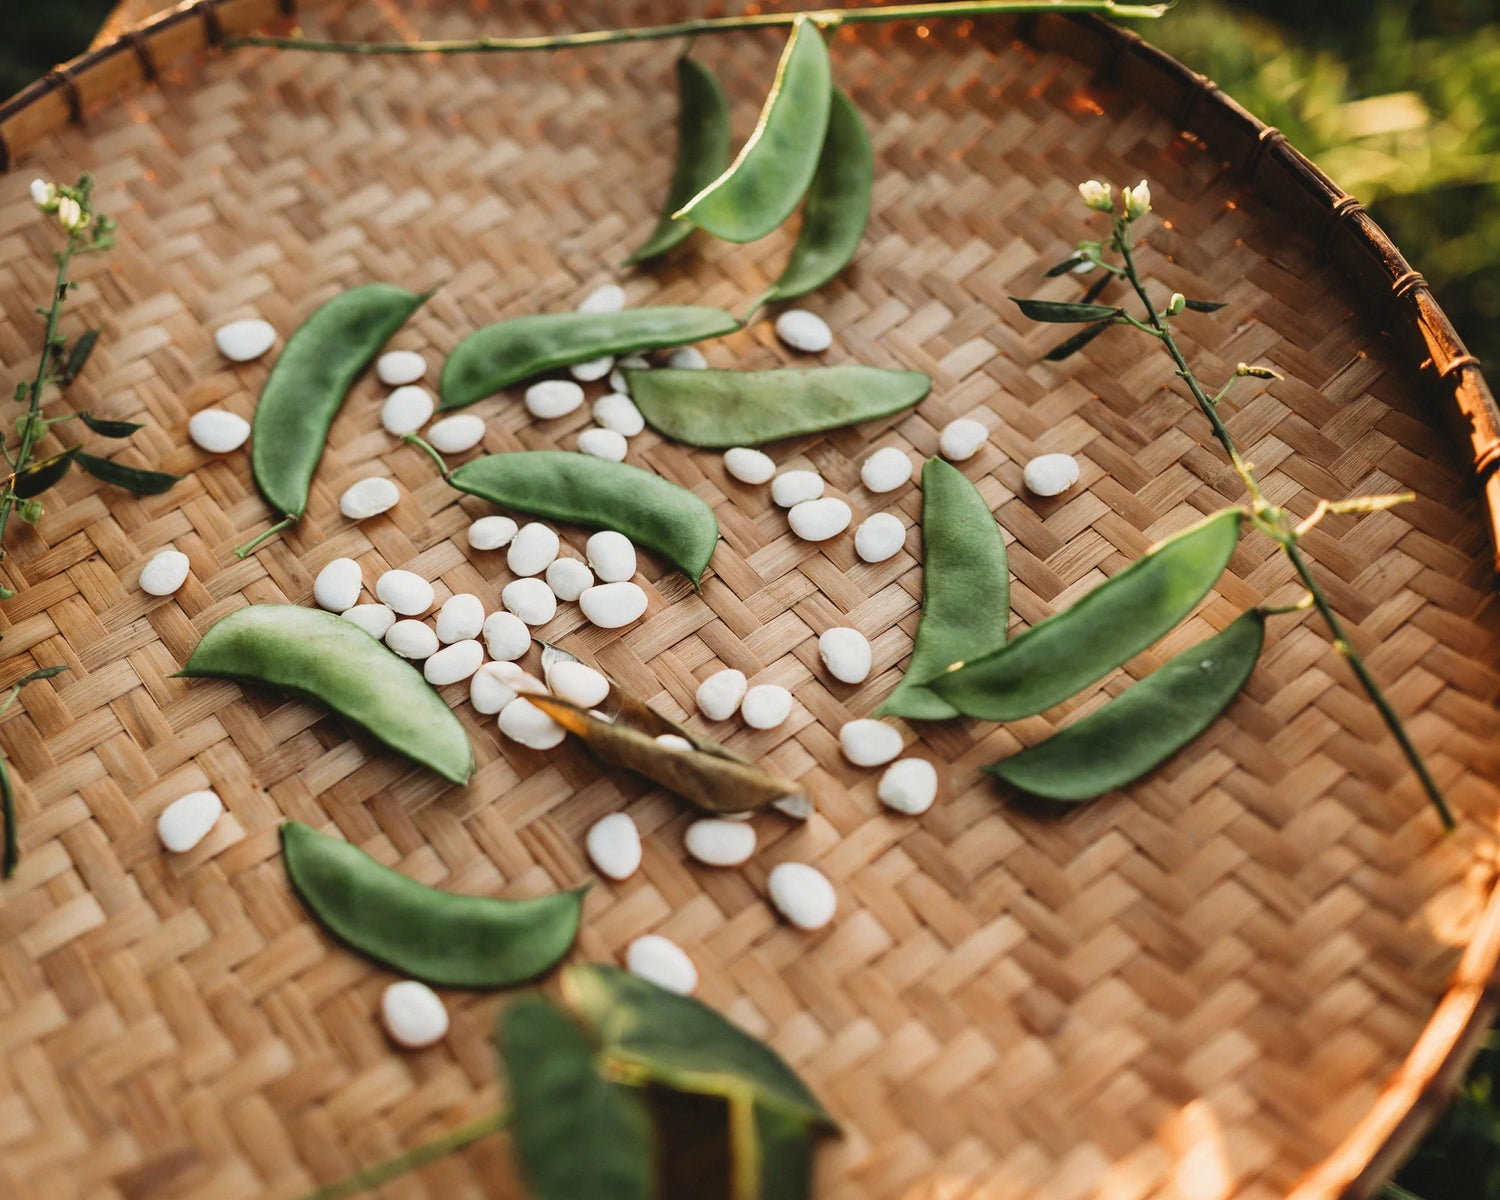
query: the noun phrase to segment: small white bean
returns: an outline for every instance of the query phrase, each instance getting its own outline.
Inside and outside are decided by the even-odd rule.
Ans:
[[[626,295],[622,287],[613,283],[606,283],[594,289],[578,304],[576,312],[602,314],[621,311],[626,305]]]
[[[868,490],[875,493],[885,493],[900,487],[909,481],[913,474],[913,466],[910,457],[898,448],[888,446],[880,449],[866,459],[861,468],[861,480]]]
[[[832,344],[832,333],[826,322],[808,310],[792,309],[784,312],[776,319],[774,328],[778,337],[791,348],[808,353],[818,353],[828,349]]]
[[[525,405],[533,416],[539,419],[553,419],[570,414],[582,405],[585,393],[578,383],[568,380],[548,379],[531,385],[525,392]]]
[[[410,617],[423,615],[431,609],[435,599],[435,593],[432,585],[420,576],[410,571],[396,569],[384,572],[377,580],[374,592],[380,601],[389,606],[399,615]]]
[[[483,438],[485,430],[484,422],[480,417],[470,414],[461,414],[442,419],[431,426],[426,435],[427,441],[437,450],[446,454],[462,453],[478,445]]]
[[[594,708],[604,700],[610,691],[610,683],[605,675],[581,662],[562,661],[552,665],[546,673],[546,685],[556,696],[586,710]]]
[[[440,609],[436,621],[436,630],[440,643],[449,644],[476,638],[480,635],[485,620],[484,605],[477,595],[462,593],[450,597]]]
[[[609,583],[623,582],[632,578],[637,568],[637,556],[634,546],[625,535],[611,530],[603,530],[592,534],[586,542],[585,551],[589,564],[602,582]]]
[[[585,617],[597,627],[611,629],[624,627],[639,619],[646,611],[648,600],[645,591],[632,582],[610,582],[587,589],[579,596],[579,604]]]
[[[882,775],[877,788],[877,795],[880,801],[895,811],[908,815],[918,815],[930,808],[936,796],[938,784],[936,768],[927,759],[907,758],[892,763]]]
[[[593,382],[603,378],[610,373],[614,364],[614,356],[603,356],[571,365],[569,371],[573,378],[580,382]]]
[[[393,387],[415,383],[425,375],[427,367],[425,359],[421,354],[406,350],[397,350],[384,353],[378,359],[376,365],[377,376],[382,383]]]
[[[153,596],[171,595],[183,586],[189,572],[190,563],[186,555],[173,549],[159,551],[143,568],[139,577],[139,584],[142,590]]]
[[[978,421],[970,418],[958,418],[945,425],[940,434],[939,447],[942,456],[952,461],[963,461],[973,456],[988,439],[988,429]]]
[[[825,486],[823,479],[817,472],[809,470],[791,470],[778,475],[772,483],[772,499],[775,504],[784,508],[789,508],[799,503],[820,498],[823,494]]]
[[[439,647],[437,636],[431,628],[419,620],[405,619],[394,622],[386,633],[384,639],[387,646],[401,657],[412,660],[423,660],[435,654]]]
[[[503,588],[500,599],[505,608],[529,626],[544,625],[556,615],[557,598],[543,580],[532,577],[514,580]]]
[[[685,847],[692,857],[708,865],[723,867],[740,865],[750,858],[756,847],[756,834],[753,826],[744,822],[719,819],[701,819],[692,823],[685,833]]]
[[[341,613],[354,607],[358,602],[363,583],[361,568],[355,560],[348,558],[335,558],[319,571],[314,583],[314,597],[318,605],[327,610]]]
[[[864,561],[870,563],[883,562],[897,554],[904,547],[906,530],[899,518],[887,511],[871,515],[856,528],[855,541],[856,554]]]
[[[224,357],[236,362],[247,362],[259,357],[274,344],[276,336],[274,328],[267,322],[261,319],[247,319],[229,323],[216,331],[214,337],[217,348]]]
[[[670,369],[702,370],[707,368],[707,361],[703,354],[696,347],[689,346],[676,349],[669,355],[667,365]]]
[[[470,677],[470,701],[477,712],[486,715],[497,714],[518,695],[518,690],[514,687],[512,679],[502,668],[515,664],[491,662],[483,665]]]
[[[498,718],[499,730],[508,738],[532,749],[543,750],[555,747],[565,739],[566,731],[547,714],[521,696],[509,702],[501,711]]]
[[[810,866],[798,863],[782,863],[775,867],[768,877],[767,884],[773,904],[790,923],[801,929],[810,931],[822,928],[832,920],[837,908],[837,898],[832,884],[821,872]]]
[[[513,574],[524,577],[540,575],[557,558],[561,544],[557,532],[540,522],[530,522],[520,528],[510,544],[507,556],[507,565]]]
[[[418,430],[430,420],[435,409],[435,402],[428,389],[415,385],[405,385],[397,388],[387,397],[382,406],[380,420],[384,429],[397,437]]]
[[[843,752],[850,762],[858,766],[870,767],[884,764],[893,760],[900,754],[903,747],[903,738],[898,730],[877,720],[866,718],[849,721],[840,728],[839,738]]]
[[[586,589],[594,585],[594,577],[587,565],[577,559],[560,556],[547,566],[545,577],[547,583],[559,600],[576,601]]]
[[[358,605],[343,611],[340,615],[377,639],[382,639],[396,621],[396,614],[389,606],[381,603]]]
[[[659,935],[646,935],[634,940],[626,950],[626,965],[629,972],[668,991],[688,996],[697,988],[698,976],[695,966],[685,952],[672,941]]]
[[[434,1045],[445,1037],[449,1029],[449,1017],[441,998],[426,984],[412,979],[390,984],[383,992],[381,1002],[381,1018],[388,1035],[396,1044],[409,1049],[422,1049]]]
[[[158,817],[157,833],[164,847],[174,853],[185,853],[193,849],[209,832],[224,810],[222,802],[213,790],[200,790],[188,793],[168,805]]]
[[[228,453],[240,448],[250,436],[251,427],[248,421],[238,415],[222,409],[213,408],[200,411],[190,418],[188,428],[190,438],[199,447],[211,453]]]
[[[632,399],[626,394],[612,392],[601,397],[593,403],[592,410],[594,419],[603,427],[628,438],[640,434],[645,426],[644,418]]]
[[[763,684],[748,689],[740,705],[741,715],[747,725],[755,729],[769,729],[777,727],[787,719],[793,706],[793,696],[785,687]]]
[[[586,834],[585,847],[589,858],[600,873],[615,881],[621,881],[631,876],[641,865],[642,849],[639,831],[628,813],[618,812],[607,815],[593,824]]]
[[[548,689],[542,682],[529,674],[514,661],[500,661],[488,665],[494,668],[496,678],[501,679],[519,694],[524,695],[528,694],[547,695]]]
[[[436,687],[444,686],[472,677],[483,663],[485,649],[477,639],[467,639],[453,642],[426,659],[423,671],[425,680]]]
[[[690,740],[679,735],[668,733],[655,736],[656,742],[666,748],[679,751],[694,751],[696,748]]]
[[[718,721],[727,719],[738,709],[748,690],[746,675],[736,669],[724,668],[710,675],[701,682],[696,690],[695,699],[700,710],[709,720]]]
[[[774,461],[769,456],[758,450],[746,447],[734,447],[724,453],[723,460],[727,473],[741,482],[753,485],[760,485],[770,481],[775,474],[776,468]]]
[[[577,440],[577,448],[579,452],[598,458],[619,463],[624,460],[628,451],[628,446],[624,435],[613,430],[602,428],[589,428],[580,433]]]
[[[388,511],[399,502],[399,492],[393,481],[383,477],[368,477],[358,481],[345,490],[341,496],[339,505],[341,513],[350,520],[364,520]]]
[[[507,661],[518,659],[529,649],[531,642],[530,632],[525,622],[510,611],[492,613],[483,621],[482,632],[490,656],[496,660]]]
[[[869,641],[857,630],[847,627],[837,627],[826,631],[819,638],[818,647],[821,660],[830,673],[839,681],[848,684],[862,683],[869,675],[872,665],[872,651]]]
[[[823,541],[842,533],[852,521],[852,511],[847,503],[837,498],[825,497],[820,499],[805,501],[795,505],[788,511],[788,521],[793,532],[804,541]]]
[[[480,518],[472,523],[468,531],[468,540],[471,547],[478,550],[492,550],[505,547],[511,542],[518,530],[517,523],[511,518],[497,515]]]
[[[1077,483],[1080,476],[1080,466],[1073,456],[1061,453],[1053,453],[1039,456],[1029,461],[1024,468],[1023,477],[1026,487],[1035,494],[1042,497],[1057,496]]]

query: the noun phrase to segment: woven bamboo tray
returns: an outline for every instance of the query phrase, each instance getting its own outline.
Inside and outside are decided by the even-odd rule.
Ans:
[[[725,535],[702,593],[650,562],[648,617],[620,634],[588,629],[570,604],[548,628],[672,714],[690,712],[694,681],[723,663],[792,688],[801,704],[782,729],[728,739],[812,786],[821,810],[806,826],[757,817],[762,848],[743,871],[688,865],[684,805],[600,769],[574,745],[543,756],[516,748],[460,703],[481,767],[470,788],[453,790],[360,742],[310,706],[171,675],[209,624],[245,602],[309,602],[313,574],[336,555],[413,571],[494,600],[507,575],[498,555],[469,551],[462,532],[484,505],[456,498],[422,457],[378,429],[378,385],[361,381],[336,424],[302,525],[242,563],[230,551],[269,519],[242,453],[211,459],[187,441],[188,415],[213,404],[250,415],[268,364],[227,367],[210,341],[221,322],[260,312],[284,334],[338,289],[376,279],[441,290],[395,341],[439,361],[464,333],[504,315],[572,307],[649,227],[671,163],[673,48],[652,44],[543,56],[367,61],[212,49],[224,35],[275,24],[291,0],[207,0],[178,9],[54,73],[0,109],[0,389],[34,366],[53,238],[29,204],[26,181],[95,173],[100,206],[122,221],[117,251],[86,262],[70,321],[105,333],[69,404],[145,421],[137,461],[192,475],[166,496],[139,500],[70,476],[35,530],[12,524],[1,683],[55,662],[72,671],[30,688],[0,724],[0,747],[18,772],[23,867],[0,894],[0,1193],[23,1200],[280,1200],[437,1135],[499,1101],[488,1035],[501,999],[452,994],[453,1035],[420,1055],[393,1052],[372,1016],[387,976],[330,943],[288,893],[275,828],[285,816],[336,829],[383,860],[445,888],[525,896],[589,879],[581,835],[599,815],[626,807],[647,834],[644,869],[625,885],[593,887],[577,954],[607,961],[648,930],[676,938],[699,964],[702,998],[773,1042],[848,1126],[819,1157],[819,1199],[1364,1197],[1429,1119],[1494,1008],[1497,667],[1489,507],[1500,444],[1485,382],[1417,276],[1358,206],[1216,89],[1129,34],[1087,18],[847,30],[833,39],[835,73],[870,121],[879,158],[872,229],[854,268],[809,301],[837,331],[831,359],[920,368],[937,384],[915,414],[777,448],[778,461],[815,464],[861,516],[882,507],[917,525],[920,493],[865,494],[857,468],[876,444],[930,455],[947,420],[977,413],[994,435],[966,466],[1008,532],[1017,618],[1034,623],[1240,489],[1158,348],[1119,330],[1059,367],[1038,362],[1055,337],[1010,306],[1086,231],[1078,180],[1152,181],[1143,265],[1156,285],[1233,304],[1180,322],[1190,357],[1212,381],[1241,360],[1268,362],[1288,378],[1239,390],[1224,411],[1274,498],[1303,514],[1316,498],[1411,488],[1418,502],[1391,512],[1327,520],[1306,544],[1330,593],[1463,819],[1447,839],[1316,618],[1278,617],[1248,691],[1192,748],[1134,788],[1061,817],[1004,805],[976,771],[1064,714],[1007,727],[957,722],[921,731],[944,784],[924,818],[890,816],[836,748],[839,724],[870,712],[899,677],[919,611],[919,541],[878,567],[859,563],[847,535],[821,547],[796,541],[764,492],[727,479],[718,456],[640,436],[629,455],[712,502]],[[647,22],[682,15],[677,3],[303,5],[307,28],[351,37],[444,36]],[[632,301],[742,305],[780,268],[786,233],[745,248],[706,242],[657,271],[623,277]],[[1286,563],[1255,535],[1194,619],[1080,702],[1091,706],[1253,603],[1296,598]],[[495,1137],[385,1189],[387,1197],[518,1197],[505,1139]],[[815,862],[837,882],[840,916],[815,937],[779,924],[763,897],[766,872],[786,858]],[[779,48],[769,33],[701,42],[748,125]],[[162,856],[151,826],[171,798],[212,784],[230,813],[185,860]],[[484,402],[488,451],[571,445],[586,417],[539,425],[512,398]],[[873,640],[876,671],[858,688],[833,683],[817,661],[816,633],[853,624]],[[389,515],[354,527],[336,512],[341,488],[371,470],[393,475],[403,498]],[[1080,456],[1084,486],[1053,502],[1023,493],[1024,459],[1054,449]],[[715,366],[764,367],[786,359],[764,323],[707,348]],[[170,542],[193,561],[188,585],[163,601],[134,587],[144,560]]]

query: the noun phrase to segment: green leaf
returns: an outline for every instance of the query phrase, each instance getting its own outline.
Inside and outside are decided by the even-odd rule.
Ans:
[[[18,498],[28,499],[45,491],[63,478],[80,452],[78,447],[71,447],[58,455],[31,465],[16,475],[13,484],[14,493]]]
[[[31,384],[25,381],[18,381],[13,396],[14,400],[19,403],[26,403],[29,397]]]
[[[1228,307],[1228,302],[1215,302],[1189,299],[1185,301],[1185,308],[1196,312],[1209,313]]]
[[[40,501],[33,498],[21,500],[16,506],[16,513],[23,522],[30,524],[36,524],[44,514],[44,509]]]
[[[70,669],[67,663],[38,669],[27,674],[15,682],[11,687],[18,689],[30,683],[51,678]]]
[[[809,1200],[812,1194],[811,1180],[815,1142],[814,1132],[805,1124],[769,1107],[754,1105],[753,1112],[754,1150],[758,1160],[758,1187],[754,1195],[757,1200]]]
[[[653,1144],[650,1117],[643,1098],[632,1089],[602,1078],[587,1038],[560,1009],[538,995],[518,999],[504,1016],[500,1050],[508,1075],[513,1105],[512,1132],[523,1175],[535,1200],[651,1200],[654,1191]]]
[[[109,438],[126,438],[145,426],[143,424],[131,422],[98,418],[87,412],[78,414],[83,423],[93,432]]]
[[[65,381],[70,382],[77,377],[88,360],[101,334],[98,329],[91,329],[81,335],[70,351],[63,367],[62,375]]]
[[[1067,259],[1051,267],[1043,274],[1043,278],[1056,278],[1073,270],[1081,264],[1088,261],[1080,255],[1074,254]]]
[[[165,473],[136,468],[79,451],[77,458],[79,465],[89,474],[107,483],[124,488],[138,495],[152,495],[164,493],[184,477]]]
[[[1061,361],[1080,350],[1113,325],[1114,321],[1104,320],[1093,324],[1066,339],[1055,346],[1043,356],[1043,361]]]
[[[0,863],[0,876],[8,879],[13,875],[19,860],[19,851],[14,804],[14,793],[8,768],[2,754],[0,754],[0,820],[3,820],[4,836],[3,863]]]
[[[1114,306],[1085,303],[1069,303],[1011,297],[1027,317],[1038,322],[1053,323],[1082,323],[1114,318],[1121,311]]]

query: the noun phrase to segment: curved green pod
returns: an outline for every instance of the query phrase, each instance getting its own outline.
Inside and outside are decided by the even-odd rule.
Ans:
[[[1002,533],[980,491],[962,472],[941,458],[929,458],[922,470],[923,606],[910,663],[900,683],[875,714],[936,721],[959,715],[957,709],[920,683],[960,658],[989,652],[1005,643],[1010,609],[1008,558]]]
[[[828,122],[832,85],[828,52],[815,22],[799,16],[779,62],[776,76],[752,135],[728,169],[674,214],[727,241],[748,242],[764,237],[781,224],[797,206],[814,177]]]
[[[440,891],[386,867],[352,844],[320,833],[302,823],[288,820],[280,826],[285,862],[294,889],[317,921],[351,949],[407,976],[441,987],[494,988],[511,986],[539,976],[556,964],[571,948],[579,928],[584,888],[532,899],[510,900]]]
[[[713,554],[718,538],[718,524],[711,508],[692,492],[640,468],[571,451],[520,451],[477,458],[450,472],[448,482],[454,487],[510,509],[598,529],[613,529],[673,562],[698,584]]]
[[[441,377],[439,409],[450,410],[466,406],[514,384],[542,373],[604,356],[676,346],[725,335],[740,328],[737,319],[723,310],[699,306],[654,306],[604,313],[578,313],[535,314],[494,323],[464,338],[447,357]]]
[[[647,240],[624,261],[631,266],[657,257],[686,240],[696,226],[673,215],[685,204],[717,178],[728,167],[731,131],[728,101],[717,78],[710,68],[685,54],[677,60],[679,112],[677,162],[659,222]]]
[[[987,772],[1032,795],[1067,802],[1087,801],[1139,778],[1195,739],[1233,701],[1254,668],[1264,640],[1264,614],[1256,608],[1240,616],[1220,633],[1185,650],[1103,707],[1027,750],[984,768]]]
[[[834,86],[826,136],[814,176],[806,196],[802,226],[785,269],[755,307],[805,295],[833,279],[852,260],[863,237],[871,209],[874,168],[873,147],[862,118],[848,95]]]
[[[1034,715],[1071,696],[1151,645],[1188,615],[1223,573],[1237,543],[1243,515],[1239,509],[1224,509],[1159,544],[1087,594],[1069,609],[1032,627],[998,649],[971,660],[954,663],[924,684],[963,714],[999,722]]]
[[[858,364],[811,368],[788,368],[746,372],[723,370],[626,370],[631,397],[649,424],[663,434],[690,445],[708,448],[753,446],[888,416],[915,405],[931,391],[932,379],[921,372],[888,370]]]
[[[188,677],[224,678],[259,683],[299,693],[320,702],[386,745],[455,784],[466,784],[474,767],[473,749],[456,715],[416,669],[357,626],[329,612],[292,605],[255,605],[239,609],[220,620],[203,636],[179,674]]]

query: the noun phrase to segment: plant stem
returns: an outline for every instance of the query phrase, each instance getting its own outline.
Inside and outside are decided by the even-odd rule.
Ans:
[[[758,28],[790,27],[800,17],[806,17],[822,28],[848,24],[1045,12],[1095,12],[1118,18],[1156,18],[1166,12],[1167,4],[1121,4],[1108,0],[1037,0],[973,0],[955,3],[924,3],[849,9],[822,9],[803,12],[765,13],[733,17],[691,19],[662,25],[592,31],[555,35],[401,42],[358,42],[290,37],[251,36],[228,39],[228,46],[261,46],[309,51],[366,54],[443,54],[551,50],[727,33]]]
[[[1405,728],[1363,660],[1348,639],[1339,620],[1298,547],[1298,532],[1285,529],[1276,519],[1281,513],[1266,501],[1250,466],[1241,456],[1216,407],[1217,400],[1209,398],[1173,337],[1169,322],[1163,321],[1150,301],[1133,258],[1130,223],[1116,215],[1114,241],[1123,258],[1127,277],[1146,309],[1151,326],[1176,363],[1179,375],[1186,383],[1252,498],[1254,512],[1260,526],[1281,546],[1331,632],[1335,650],[1344,657],[1400,747],[1447,830],[1455,828],[1455,820],[1443,794]]]
[[[238,548],[234,552],[237,558],[242,559],[246,557],[262,544],[269,540],[279,533],[295,524],[298,518],[288,515],[246,544]]]
[[[499,1110],[471,1121],[428,1143],[308,1193],[300,1200],[344,1200],[461,1149],[504,1128],[509,1118],[507,1111]]]
[[[450,469],[440,453],[428,442],[417,433],[408,433],[402,437],[402,441],[423,451],[435,462],[443,478],[447,480],[450,474]]]

